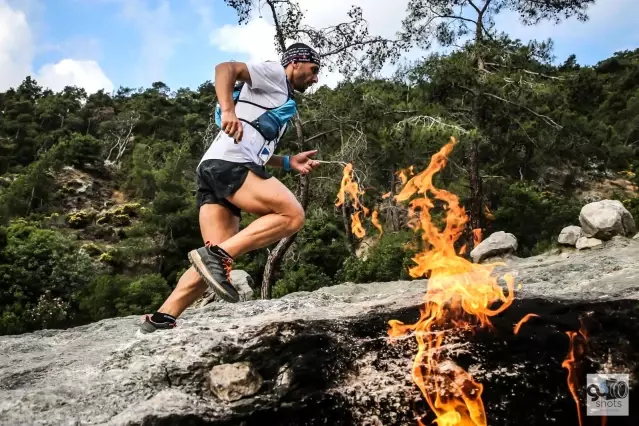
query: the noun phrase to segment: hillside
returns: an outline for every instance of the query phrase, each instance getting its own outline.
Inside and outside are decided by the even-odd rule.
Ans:
[[[410,65],[393,79],[359,79],[298,97],[305,137],[302,143],[289,131],[279,154],[319,148],[318,158],[339,163],[325,163],[311,176],[307,223],[275,272],[272,298],[298,291],[308,291],[349,281],[360,283],[410,279],[407,270],[420,240],[407,224],[406,206],[383,194],[398,194],[411,166],[419,173],[453,134],[459,141],[446,168],[437,178],[437,184],[456,194],[486,236],[501,230],[514,234],[520,242],[516,254],[523,258],[550,250],[563,227],[573,224],[583,204],[605,198],[618,199],[639,219],[639,50],[620,52],[592,67],[580,66],[573,56],[557,67],[537,51],[514,40],[498,40],[513,53],[509,58],[488,57],[483,90],[492,94],[483,104],[484,117],[480,120],[465,106],[469,95],[460,87],[475,78],[470,46],[446,55],[432,55]],[[172,90],[160,81],[140,90],[121,88],[113,94],[99,92],[89,95],[74,86],[54,94],[29,77],[19,86],[0,95],[0,333],[7,334],[81,325],[108,318],[150,312],[160,305],[188,264],[186,252],[202,244],[195,206],[195,167],[217,130],[210,118],[216,95],[211,81],[197,88]],[[380,240],[369,219],[363,222],[368,235],[362,239],[352,234],[351,206],[335,207],[343,163],[353,163],[366,206],[378,210],[384,233]],[[240,258],[235,268],[247,271],[259,288],[269,253],[266,248]],[[296,192],[300,179],[277,170],[273,173]],[[480,194],[472,193],[475,166],[479,170]],[[522,85],[503,84],[517,77]],[[243,225],[253,219],[245,214]]]
[[[0,368],[0,425],[34,424],[159,425],[177,424],[206,425],[412,425],[420,415],[424,425],[435,419],[411,379],[412,362],[417,352],[416,332],[397,338],[388,338],[389,320],[399,320],[412,325],[419,317],[427,280],[359,284],[347,283],[311,292],[299,292],[274,300],[247,301],[238,304],[216,303],[201,309],[189,308],[173,331],[136,337],[137,316],[109,319],[67,330],[45,330],[18,336],[0,336],[4,364]],[[494,275],[502,278],[508,272],[517,274],[514,303],[493,319],[494,329],[447,327],[441,348],[434,354],[438,365],[433,377],[452,378],[451,367],[467,369],[483,387],[481,395],[489,425],[578,425],[578,413],[568,385],[569,372],[564,365],[573,347],[567,333],[585,330],[574,342],[579,381],[596,372],[618,372],[630,374],[630,415],[605,418],[609,426],[637,424],[639,356],[637,337],[639,286],[639,241],[617,236],[596,249],[577,252],[573,250],[521,259],[511,258]],[[578,386],[584,426],[601,425],[601,417],[584,417],[585,386]],[[537,316],[523,323],[517,333],[512,328],[531,312]]]

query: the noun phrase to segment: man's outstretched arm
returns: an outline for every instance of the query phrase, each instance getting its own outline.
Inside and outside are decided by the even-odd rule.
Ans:
[[[233,98],[233,89],[236,81],[244,81],[251,85],[251,77],[246,64],[241,62],[225,62],[218,64],[215,68],[215,88],[222,114],[221,118],[222,120],[221,127],[224,132],[239,142],[242,138],[243,128],[235,113]]]

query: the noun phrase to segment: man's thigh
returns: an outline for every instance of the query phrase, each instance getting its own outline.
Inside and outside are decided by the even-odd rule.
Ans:
[[[200,230],[205,244],[217,245],[229,239],[239,231],[239,224],[240,218],[234,214],[230,209],[220,204],[205,204],[200,207],[199,214]]]
[[[249,171],[247,176],[241,187],[233,194],[227,198],[231,203],[246,212],[261,216],[272,213],[292,215],[297,214],[304,214],[303,209],[294,195],[287,187],[274,177],[268,179],[264,179]]]

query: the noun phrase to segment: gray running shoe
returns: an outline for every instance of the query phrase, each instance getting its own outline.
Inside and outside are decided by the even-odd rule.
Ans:
[[[226,301],[232,303],[238,302],[240,298],[239,294],[230,281],[230,275],[233,259],[221,249],[216,246],[208,247],[205,246],[187,253],[189,260],[199,274],[209,286],[220,297]]]
[[[139,332],[146,334],[151,333],[159,329],[171,329],[176,326],[176,322],[169,322],[157,323],[152,321],[150,315],[145,315],[145,319],[139,327]]]

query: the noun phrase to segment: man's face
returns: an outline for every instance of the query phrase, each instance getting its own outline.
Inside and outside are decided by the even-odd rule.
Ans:
[[[314,84],[318,82],[319,67],[317,64],[308,62],[299,62],[294,65],[293,85],[295,89],[300,92],[305,92],[307,88]]]

